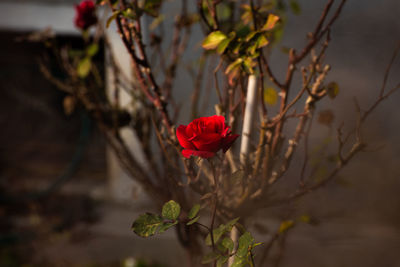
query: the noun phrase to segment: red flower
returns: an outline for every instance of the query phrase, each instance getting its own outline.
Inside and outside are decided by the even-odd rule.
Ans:
[[[225,153],[239,136],[236,134],[231,134],[230,127],[225,124],[225,117],[215,115],[210,117],[203,117],[193,120],[188,126],[180,125],[177,129],[176,135],[181,146],[185,148],[182,152],[182,155],[187,158],[191,156],[198,156],[202,158],[209,158],[215,155],[215,153],[221,149]]]
[[[89,0],[85,0],[80,3],[80,4],[75,6],[76,12],[76,14],[74,22],[76,27],[85,30],[89,28],[91,26],[97,23],[97,18],[95,12],[95,6],[93,2]]]

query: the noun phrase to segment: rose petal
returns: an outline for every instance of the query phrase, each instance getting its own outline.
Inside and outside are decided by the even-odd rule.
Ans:
[[[234,142],[239,136],[238,134],[233,134],[235,135],[230,135],[222,139],[222,148],[224,153],[229,149]]]
[[[215,116],[208,117],[207,119],[208,124],[207,125],[210,130],[209,132],[220,133],[224,130],[225,126],[225,118],[224,116],[214,115]]]
[[[185,149],[180,153],[186,158],[190,158],[190,156],[198,156],[202,158],[209,158],[214,156],[215,154],[215,153],[207,151],[201,151],[195,150]]]
[[[181,146],[187,149],[196,149],[196,148],[189,140],[189,139],[186,134],[186,130],[187,126],[183,125],[181,125],[177,128],[176,135]]]
[[[222,142],[222,138],[220,134],[212,133],[204,133],[194,137],[191,141],[195,146],[197,150],[204,151],[216,152],[221,149]]]

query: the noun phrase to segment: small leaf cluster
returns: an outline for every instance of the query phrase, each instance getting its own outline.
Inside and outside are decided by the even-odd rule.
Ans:
[[[118,1],[112,1],[110,0],[113,7],[117,8],[107,20],[106,27],[108,28],[112,21],[116,19],[119,15],[127,19],[133,20],[137,20],[144,14],[154,17],[158,17],[160,8],[161,8],[162,0],[149,0],[143,1],[143,4],[139,6],[132,4],[127,3],[124,9],[117,9]],[[107,0],[98,1],[99,5],[107,3]]]
[[[175,225],[179,223],[179,217],[181,213],[181,208],[179,204],[172,199],[163,205],[161,215],[149,213],[142,214],[133,222],[132,226],[132,230],[138,235],[142,237],[148,237],[156,234],[160,234],[164,232]],[[188,225],[194,224],[200,217],[198,213],[200,209],[200,205],[196,204],[190,211],[186,219],[181,220],[187,222],[187,226]]]
[[[148,213],[141,215],[133,222],[132,229],[136,234],[142,237],[148,237],[153,235],[157,233],[162,233],[171,227],[177,224],[179,215],[180,215],[181,209],[180,205],[176,202],[172,200],[168,201],[170,202],[165,203],[162,209],[162,213],[163,214],[159,215]]]
[[[259,55],[259,49],[269,44],[269,38],[279,19],[279,17],[273,14],[269,14],[264,24],[258,29],[253,29],[248,25],[242,25],[237,31],[232,31],[227,34],[219,30],[211,32],[203,41],[202,45],[204,49],[217,51],[216,52],[221,55],[226,55],[231,63],[228,66],[225,71],[228,75],[236,76],[240,71],[244,71],[249,74],[253,74],[256,63],[255,60]]]
[[[235,246],[234,242],[230,237],[230,233],[235,225],[238,226],[238,222],[239,218],[237,218],[228,222],[228,223],[219,225],[216,229],[213,230],[213,239],[211,238],[211,234],[208,234],[205,240],[206,245],[212,246],[212,241],[214,241],[215,250],[205,255],[202,260],[203,264],[211,263],[216,261],[216,266],[221,266],[228,261],[228,260],[232,255],[234,257],[234,261],[232,266],[238,267],[242,267],[251,264],[253,256],[251,252],[254,247],[261,243],[255,243],[254,239],[250,233],[246,231],[239,237],[238,243],[236,251],[234,251]]]
[[[92,57],[94,57],[97,53],[99,49],[98,45],[97,43],[93,43],[88,46],[87,47],[85,51],[85,55],[79,62],[77,68],[77,73],[80,78],[86,78],[89,74],[92,67]]]

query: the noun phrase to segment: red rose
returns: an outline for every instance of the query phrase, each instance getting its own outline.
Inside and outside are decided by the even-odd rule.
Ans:
[[[88,0],[83,0],[80,4],[75,6],[76,12],[76,14],[74,22],[75,22],[75,26],[81,29],[85,30],[96,23],[97,22],[97,18],[95,12],[95,5],[92,1]]]
[[[225,117],[215,115],[210,117],[203,117],[193,120],[188,126],[180,125],[177,129],[176,135],[181,146],[185,148],[182,152],[182,155],[187,158],[193,155],[205,158],[209,158],[215,155],[215,153],[221,149],[225,153],[239,136],[236,134],[231,134],[230,127],[225,124]]]

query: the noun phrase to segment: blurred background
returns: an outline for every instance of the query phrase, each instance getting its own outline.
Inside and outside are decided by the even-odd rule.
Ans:
[[[57,36],[57,42],[76,48],[82,47],[80,32],[73,25],[75,0],[0,0],[0,139],[0,266],[147,266],[139,258],[154,266],[178,266],[186,256],[171,231],[156,238],[140,239],[131,232],[130,225],[138,213],[154,209],[137,186],[126,177],[107,148],[105,141],[85,111],[77,109],[70,115],[64,114],[65,94],[44,78],[39,67],[40,59],[49,53],[42,44],[28,41],[23,37],[31,32],[51,27]],[[293,230],[289,236],[281,266],[400,266],[399,250],[400,246],[400,116],[397,111],[400,93],[396,93],[377,109],[363,129],[371,151],[358,155],[330,188],[324,188],[308,196],[293,207],[313,216],[319,222],[316,226],[302,225]],[[340,92],[335,101],[324,100],[321,110],[331,110],[335,115],[332,127],[319,126],[312,136],[315,144],[327,136],[334,134],[334,130],[342,121],[349,129],[355,122],[356,116],[353,97],[357,97],[361,106],[365,108],[377,97],[386,67],[400,38],[400,2],[396,0],[349,0],[332,31],[332,40],[325,59],[332,67],[329,79],[339,83]],[[281,46],[300,48],[305,42],[305,36],[314,26],[326,1],[316,0],[300,0],[301,13],[297,15],[289,14]],[[192,91],[186,89],[192,80],[182,67],[176,83],[177,98],[186,99]],[[286,66],[286,55],[277,49],[270,57],[276,76],[283,76]],[[201,29],[197,29],[186,54],[187,61],[200,54]],[[130,66],[117,36],[113,36],[114,49],[123,66]],[[388,84],[389,89],[399,82],[400,60],[396,60]],[[103,53],[98,53],[95,62],[106,76]],[[271,229],[280,222],[271,220]],[[268,239],[268,230],[261,239]],[[174,15],[172,7],[168,14]]]

